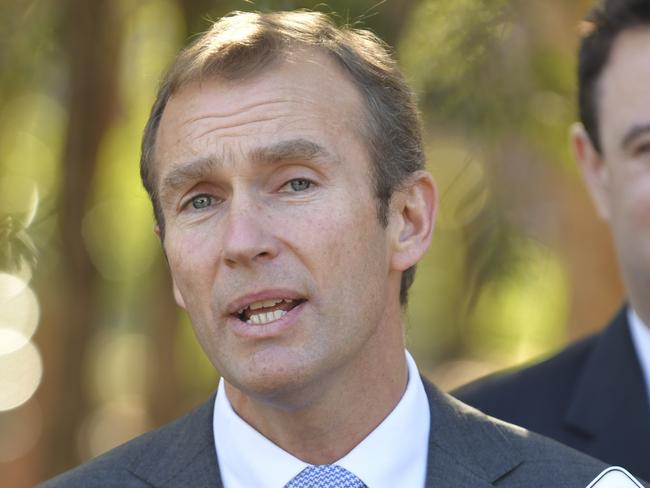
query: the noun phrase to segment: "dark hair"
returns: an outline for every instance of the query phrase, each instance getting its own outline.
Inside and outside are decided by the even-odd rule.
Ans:
[[[414,98],[387,46],[370,31],[348,27],[337,27],[331,19],[323,13],[306,11],[268,13],[234,12],[215,22],[210,29],[178,55],[162,81],[143,135],[141,159],[141,175],[143,183],[152,201],[157,222],[164,236],[164,218],[158,197],[154,165],[156,136],[162,114],[171,95],[188,83],[208,78],[240,79],[260,71],[284,54],[289,54],[303,47],[318,49],[330,55],[359,90],[365,103],[366,116],[363,130],[373,167],[373,176],[379,222],[387,226],[390,197],[411,174],[424,167],[421,126]],[[399,302],[406,305],[408,289],[414,280],[415,267],[411,267],[402,274]]]
[[[595,148],[598,152],[602,151],[598,120],[598,83],[600,76],[608,62],[613,45],[618,35],[624,31],[643,25],[650,25],[650,0],[602,0],[587,16],[584,22],[583,36],[580,44],[578,60],[578,94],[580,118]]]

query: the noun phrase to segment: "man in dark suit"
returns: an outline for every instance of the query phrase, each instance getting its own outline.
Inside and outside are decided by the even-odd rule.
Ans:
[[[575,155],[599,213],[610,225],[629,302],[604,331],[570,346],[556,356],[529,368],[480,380],[454,392],[457,397],[491,415],[536,431],[610,463],[624,465],[641,478],[650,479],[650,400],[650,203],[650,51],[650,0],[607,0],[589,16],[589,29],[582,40],[579,56],[579,99],[581,122],[572,128],[572,139]]]
[[[584,487],[605,465],[566,447],[488,417],[444,395],[422,379],[404,345],[402,315],[415,266],[430,244],[436,204],[435,186],[424,165],[420,127],[412,94],[383,44],[368,31],[337,27],[323,14],[304,12],[238,13],[223,18],[178,57],[163,82],[144,134],[141,173],[154,205],[158,231],[172,273],[176,302],[187,310],[200,343],[222,377],[216,394],[203,406],[174,423],[139,438],[45,484],[50,487],[277,487],[326,486],[547,487]]]

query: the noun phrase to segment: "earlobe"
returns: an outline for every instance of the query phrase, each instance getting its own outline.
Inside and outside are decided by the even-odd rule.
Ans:
[[[431,242],[437,206],[437,196],[434,182],[430,174],[425,171],[418,171],[412,175],[407,186],[394,195],[393,204],[395,230],[394,248],[391,260],[392,267],[396,270],[403,271],[414,265],[424,256]]]
[[[588,134],[582,124],[576,123],[571,128],[571,143],[574,155],[580,169],[588,190],[599,214],[605,220],[609,220],[609,173],[608,168],[600,152],[594,147]]]

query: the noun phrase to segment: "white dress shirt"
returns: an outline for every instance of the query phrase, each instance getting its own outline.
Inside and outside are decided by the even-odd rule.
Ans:
[[[368,488],[423,487],[425,478],[430,420],[430,411],[427,397],[415,363],[407,351],[408,383],[403,396],[391,413],[363,440],[346,455],[334,463],[350,471],[364,482]],[[238,416],[233,410],[225,392],[223,378],[219,384],[213,415],[213,430],[221,477],[225,488],[281,488],[309,465],[285,451],[258,432]]]
[[[646,385],[646,391],[647,395],[650,403],[650,329],[640,318],[632,308],[628,308],[628,321],[630,325],[630,331],[633,343],[639,360]]]

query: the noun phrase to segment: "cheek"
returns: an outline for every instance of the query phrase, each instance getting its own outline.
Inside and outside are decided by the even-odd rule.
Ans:
[[[170,269],[173,277],[181,290],[194,288],[198,286],[203,287],[208,278],[207,272],[210,268],[209,264],[214,259],[215,247],[214,239],[209,239],[206,233],[193,232],[189,233],[174,232],[168,235],[165,240],[165,249],[168,257]]]
[[[634,178],[630,177],[625,180],[617,181],[610,196],[610,202],[612,209],[610,223],[619,257],[622,261],[636,261],[636,264],[631,263],[632,267],[638,266],[641,261],[645,262],[650,260],[650,171],[649,174],[636,174]]]
[[[380,226],[373,208],[364,210],[357,207],[356,211],[338,209],[320,213],[301,225],[295,227],[293,237],[286,242],[301,242],[301,249],[295,249],[295,253],[301,258],[319,283],[328,287],[329,296],[339,295],[345,298],[354,294],[354,290],[366,288],[379,278],[378,274],[386,271],[387,265],[385,232]]]
[[[645,229],[650,230],[650,171],[648,174],[638,175],[625,181],[617,182],[614,194],[615,216],[616,221],[625,224],[629,231],[634,232],[641,232]]]

